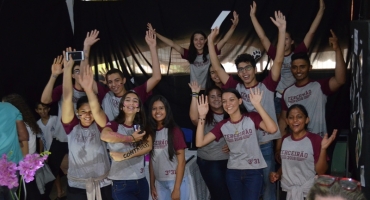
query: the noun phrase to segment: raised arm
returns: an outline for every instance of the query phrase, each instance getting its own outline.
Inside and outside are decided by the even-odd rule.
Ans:
[[[271,21],[277,26],[278,30],[278,37],[277,50],[276,54],[271,71],[272,78],[275,82],[279,80],[281,73],[282,64],[284,59],[284,48],[285,42],[286,22],[285,17],[280,11],[276,12],[275,10],[275,19],[274,19],[270,17]]]
[[[189,115],[192,122],[196,127],[197,125],[199,120],[198,107],[197,108],[198,102],[198,98],[200,90],[200,88],[199,84],[195,81],[192,82],[188,84],[191,89],[192,93],[192,98],[189,111]]]
[[[97,42],[97,41],[101,39],[98,38],[99,32],[99,31],[95,29],[90,32],[87,32],[86,39],[85,37],[83,50],[84,54],[84,60],[81,61],[81,67],[87,65],[89,65],[89,58],[91,46]]]
[[[131,159],[131,158],[140,156],[145,154],[152,150],[152,139],[151,135],[148,135],[147,140],[146,140],[142,142],[133,149],[127,152],[121,153],[123,152],[110,152],[110,156],[112,157],[114,161],[121,161]]]
[[[101,108],[100,104],[96,95],[93,90],[94,79],[93,76],[94,76],[91,68],[88,64],[84,66],[80,66],[80,72],[77,76],[76,78],[78,79],[81,86],[84,90],[87,96],[91,111],[94,117],[95,122],[101,127],[105,127],[105,126],[107,122],[107,118],[104,112]]]
[[[176,170],[176,176],[175,181],[174,188],[172,192],[171,197],[173,199],[180,199],[180,189],[184,174],[186,162],[185,159],[185,150],[183,149],[176,151],[176,155],[178,163]]]
[[[329,38],[329,43],[332,47],[335,52],[336,65],[335,68],[335,76],[330,79],[329,84],[330,90],[334,92],[338,90],[346,81],[346,68],[345,63],[342,52],[339,45],[338,40],[335,34],[332,30],[330,30],[332,35],[333,36]]]
[[[323,138],[321,144],[321,149],[318,161],[317,162],[315,165],[315,170],[318,175],[326,174],[325,173],[328,167],[327,160],[327,149],[334,140],[336,136],[337,132],[337,129],[334,129],[332,134],[328,139],[328,134],[326,133]]]
[[[152,71],[153,69],[152,77],[147,80],[147,93],[151,91],[157,85],[161,79],[161,74],[159,61],[157,52],[156,43],[156,34],[151,30],[147,30],[146,33],[145,40],[149,47],[152,59]]]
[[[217,44],[217,49],[220,50],[226,43],[230,38],[232,35],[235,29],[236,28],[239,21],[239,17],[237,13],[236,12],[235,10],[233,13],[233,19],[231,19],[232,23],[233,23],[229,30],[226,34]]]
[[[222,69],[220,62],[216,53],[216,51],[214,47],[214,41],[217,36],[219,32],[219,29],[216,27],[217,28],[213,29],[208,37],[208,44],[209,54],[211,62],[211,64],[213,68],[216,72],[220,79],[223,84],[227,84],[226,83],[229,78],[229,76],[224,69]]]
[[[325,8],[325,5],[324,0],[320,0],[320,7],[318,12],[314,20],[311,25],[309,30],[305,36],[305,37],[303,41],[304,43],[307,48],[309,47],[311,42],[318,27],[323,16]]]
[[[74,109],[72,98],[73,96],[72,75],[72,68],[74,64],[74,62],[72,58],[72,56],[71,55],[68,61],[67,61],[65,57],[64,62],[64,68],[65,70],[63,76],[63,92],[62,113],[62,122],[66,124],[70,123],[73,119],[75,114]],[[71,51],[70,47],[67,51]],[[63,52],[63,55],[65,55],[65,52]]]
[[[200,95],[198,105],[198,110],[199,118],[197,127],[196,132],[196,146],[198,147],[202,147],[208,144],[216,139],[216,136],[212,133],[210,132],[205,135],[204,136],[205,119],[209,109],[207,96]]]
[[[51,68],[51,75],[48,82],[43,91],[41,98],[41,102],[45,104],[48,104],[52,102],[52,93],[55,82],[58,76],[63,73],[62,62],[63,64],[63,55],[61,55],[56,58],[55,57]]]
[[[270,47],[271,43],[267,36],[266,35],[262,27],[258,21],[256,17],[256,14],[257,6],[254,0],[253,3],[250,7],[251,8],[250,13],[251,20],[255,30],[257,34],[260,39],[262,44],[267,52]],[[285,38],[285,35],[284,36]]]
[[[170,46],[180,53],[182,55],[184,55],[184,48],[177,44],[172,40],[161,35],[162,34],[157,33],[155,29],[154,30],[151,24],[152,23],[148,23],[147,26],[148,29],[153,31],[157,38],[161,40],[163,42]]]
[[[258,87],[255,87],[255,89],[250,88],[250,100],[253,105],[259,114],[261,116],[262,120],[259,125],[259,127],[269,133],[275,133],[278,129],[277,125],[274,121],[268,114],[262,106],[261,103],[262,98],[263,94],[263,90],[262,92]]]
[[[110,143],[122,143],[127,142],[125,143],[132,142],[136,142],[142,140],[146,133],[144,130],[141,134],[140,131],[142,130],[138,130],[136,131],[131,135],[123,135],[119,133],[115,132],[109,127],[106,127],[102,130],[101,135],[101,140]]]

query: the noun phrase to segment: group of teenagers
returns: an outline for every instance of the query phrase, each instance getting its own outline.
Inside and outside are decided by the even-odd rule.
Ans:
[[[333,31],[328,41],[335,53],[335,76],[317,81],[309,79],[309,72],[312,68],[307,52],[324,12],[325,6],[323,0],[319,0],[320,8],[303,41],[296,46],[290,32],[287,32],[285,15],[277,10],[271,20],[278,30],[277,45],[272,45],[256,17],[257,6],[255,2],[249,7],[251,20],[264,48],[273,61],[269,74],[261,83],[256,80],[256,60],[251,54],[240,54],[235,59],[237,74],[241,81],[226,73],[218,58],[222,48],[233,33],[239,21],[238,14],[234,11],[231,27],[223,38],[215,45],[219,31],[218,27],[212,30],[208,37],[201,31],[195,31],[191,37],[189,48],[184,48],[159,33],[148,23],[145,39],[151,52],[153,74],[144,84],[131,89],[125,88],[126,77],[119,69],[111,69],[105,73],[106,87],[94,80],[94,74],[88,62],[91,46],[99,40],[97,29],[88,33],[84,42],[85,59],[78,64],[71,58],[65,58],[65,53],[73,50],[67,47],[62,56],[55,58],[51,68],[51,76],[42,94],[41,100],[36,109],[42,118],[37,122],[41,130],[30,130],[29,134],[41,132],[44,149],[50,151],[49,164],[56,177],[64,156],[68,153],[68,184],[67,199],[72,200],[118,199],[137,200],[157,199],[161,200],[174,199],[189,200],[189,175],[186,171],[185,151],[186,145],[182,131],[174,120],[169,102],[164,96],[158,95],[152,96],[152,91],[161,79],[156,43],[157,38],[179,52],[190,64],[190,76],[191,102],[189,112],[192,123],[196,126],[195,141],[197,148],[197,163],[212,200],[257,200],[261,198],[268,200],[276,199],[276,182],[281,181],[282,190],[287,192],[287,200],[297,200],[306,198],[314,182],[315,175],[325,174],[328,167],[327,162],[328,158],[326,150],[336,137],[337,129],[329,137],[326,130],[325,107],[327,97],[339,89],[346,81],[346,67],[338,41]],[[48,111],[52,102],[57,102],[59,107],[58,116],[49,116]],[[146,178],[144,155],[150,154],[149,171],[149,184]],[[63,84],[54,88],[55,81],[62,74]],[[57,178],[58,197],[64,193]],[[282,165],[275,171],[275,159]],[[149,100],[147,113],[142,105]]]

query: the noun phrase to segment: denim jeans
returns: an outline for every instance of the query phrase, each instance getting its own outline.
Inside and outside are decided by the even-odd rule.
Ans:
[[[146,178],[144,176],[144,178],[136,180],[113,180],[112,192],[112,196],[114,200],[123,200],[121,199],[128,200],[148,200],[149,198],[149,185]]]
[[[258,200],[261,195],[261,193],[263,185],[263,170],[261,169],[247,169],[243,170],[233,169],[228,169],[226,173],[226,177],[227,183],[231,197],[234,200]]]
[[[89,199],[87,197],[86,191],[87,190],[78,188],[70,187],[68,184],[67,187],[67,199],[70,200],[85,200]],[[106,186],[101,188],[100,189],[102,200],[112,200],[112,192],[111,185]]]
[[[200,170],[202,176],[207,186],[211,196],[211,200],[230,200],[231,198],[227,187],[226,180],[226,176],[227,164],[228,160],[222,160],[212,161],[203,159],[199,157],[197,157],[197,163]]]
[[[172,181],[157,181],[156,188],[158,199],[163,200],[171,200],[171,195],[175,184],[175,180],[170,180]],[[187,177],[185,176],[184,175],[180,188],[180,200],[190,200],[190,195],[189,182]]]
[[[275,163],[273,147],[273,141],[268,142],[268,143],[260,145],[260,148],[264,158],[267,165],[267,167],[263,168],[264,182],[263,180],[264,185],[263,190],[263,200],[276,200],[276,183],[271,183],[269,177],[270,172],[274,172],[275,170]]]

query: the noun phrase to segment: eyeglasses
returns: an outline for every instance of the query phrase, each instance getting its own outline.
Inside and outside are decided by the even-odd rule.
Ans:
[[[319,184],[319,185],[331,187],[337,180],[343,189],[349,191],[353,191],[357,189],[361,190],[361,186],[360,182],[351,178],[344,178],[336,177],[328,175],[319,175],[316,179],[315,183]]]
[[[239,73],[252,70],[253,68],[253,66],[249,65],[248,65],[244,67],[238,67],[237,69],[238,73]]]

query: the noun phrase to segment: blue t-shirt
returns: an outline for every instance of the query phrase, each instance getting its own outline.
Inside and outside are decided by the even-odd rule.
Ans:
[[[22,115],[18,109],[11,104],[10,103],[6,103],[0,102],[0,155],[1,157],[4,153],[8,156],[8,160],[14,162],[18,164],[21,159],[23,158],[19,143],[17,130],[16,123],[17,120],[23,120]]]

